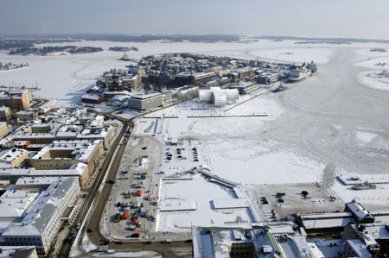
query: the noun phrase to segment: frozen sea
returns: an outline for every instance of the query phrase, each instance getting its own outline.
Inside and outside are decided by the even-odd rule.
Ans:
[[[281,169],[288,173],[288,167],[283,167],[282,162],[290,163],[288,151],[298,158],[308,159],[299,165],[302,171],[318,170],[319,177],[314,176],[312,180],[321,180],[323,168],[327,166],[326,173],[332,173],[335,169],[354,173],[386,173],[389,163],[389,91],[378,89],[368,83],[362,84],[360,77],[365,71],[376,70],[375,63],[387,59],[386,53],[373,53],[368,50],[373,47],[381,47],[389,49],[389,45],[369,43],[355,43],[348,45],[330,45],[326,44],[308,45],[297,45],[292,41],[273,42],[267,39],[252,43],[192,43],[188,42],[178,43],[125,43],[97,41],[93,42],[81,42],[76,44],[103,47],[104,51],[99,53],[67,56],[10,56],[0,51],[0,62],[31,63],[28,68],[14,71],[0,72],[0,85],[24,85],[31,86],[37,84],[41,89],[36,95],[53,100],[52,104],[59,105],[77,103],[88,86],[94,84],[95,80],[103,72],[112,68],[124,68],[128,63],[119,60],[123,53],[108,51],[109,46],[136,46],[140,51],[130,53],[135,58],[152,54],[175,52],[189,52],[292,62],[316,61],[319,65],[319,72],[307,80],[295,84],[282,93],[266,95],[266,101],[276,104],[283,111],[273,119],[259,123],[251,137],[251,144],[258,145],[258,151],[252,146],[252,153],[261,153],[264,144],[268,153],[282,153],[275,158],[269,156],[263,161],[258,161],[258,166],[267,160],[278,160]],[[298,167],[292,170],[296,178],[299,174]]]

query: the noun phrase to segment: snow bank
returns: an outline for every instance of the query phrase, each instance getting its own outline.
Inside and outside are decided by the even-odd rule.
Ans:
[[[382,77],[378,75],[382,71],[367,71],[360,73],[358,76],[358,80],[364,85],[374,89],[383,90],[389,91],[389,77]],[[389,63],[389,58],[388,61]]]

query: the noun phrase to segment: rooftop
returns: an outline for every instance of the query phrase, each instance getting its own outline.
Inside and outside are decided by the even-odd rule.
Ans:
[[[27,214],[20,223],[12,223],[8,229],[2,235],[8,237],[12,236],[29,235],[40,235],[45,229],[48,223],[56,211],[59,205],[60,206],[64,196],[71,187],[75,182],[75,180],[78,185],[78,179],[73,177],[67,178],[58,178],[58,180],[52,183],[45,191],[41,192],[39,196],[32,206],[28,209]]]
[[[5,150],[1,152],[0,153],[0,161],[7,162],[11,162],[17,158],[19,158],[21,155],[26,154],[29,152],[23,149],[13,148],[11,149]]]

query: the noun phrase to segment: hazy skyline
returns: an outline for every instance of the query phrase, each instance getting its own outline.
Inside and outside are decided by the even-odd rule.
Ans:
[[[285,0],[251,0],[241,1],[223,0],[205,1],[169,0],[159,1],[153,0],[133,1],[117,0],[113,1],[99,0],[68,0],[64,1],[54,0],[2,0],[0,11],[0,34],[36,34],[99,33],[138,34],[229,34],[252,35],[274,35],[320,37],[337,37],[356,38],[389,39],[389,33],[386,27],[389,22],[389,17],[386,12],[389,8],[389,1],[385,0],[368,1],[364,0],[299,0],[295,1]]]

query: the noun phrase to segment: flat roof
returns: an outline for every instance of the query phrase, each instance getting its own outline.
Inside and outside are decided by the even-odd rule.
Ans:
[[[152,93],[148,94],[135,94],[131,95],[131,99],[145,99],[157,96],[162,95],[161,93]]]

